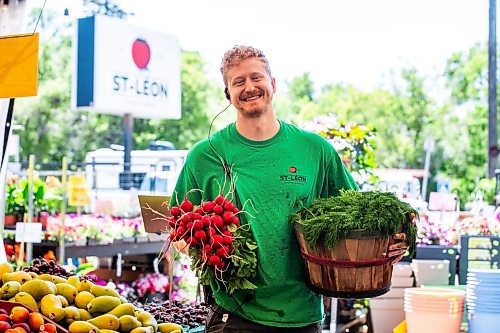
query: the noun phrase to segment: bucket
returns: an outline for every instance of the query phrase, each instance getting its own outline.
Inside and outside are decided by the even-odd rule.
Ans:
[[[380,232],[360,230],[351,232],[345,239],[338,240],[334,249],[326,248],[321,244],[317,244],[312,249],[303,234],[303,225],[296,222],[294,226],[295,232],[300,248],[305,267],[306,285],[313,292],[329,297],[359,299],[376,297],[384,294],[390,290],[393,266],[390,258],[385,257],[389,246],[392,243],[392,236],[383,236]]]

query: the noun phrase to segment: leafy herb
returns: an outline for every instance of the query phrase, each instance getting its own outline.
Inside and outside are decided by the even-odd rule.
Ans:
[[[393,235],[399,232],[407,233],[411,256],[415,250],[417,227],[412,222],[410,217],[412,212],[416,217],[419,213],[408,204],[398,199],[395,194],[388,192],[378,192],[374,191],[362,192],[351,190],[342,190],[339,196],[333,197],[316,199],[310,207],[305,208],[290,216],[290,222],[298,222],[302,224],[304,237],[313,248],[319,242],[332,249],[339,239],[345,239],[349,233],[355,230],[374,231],[379,231],[384,235]]]

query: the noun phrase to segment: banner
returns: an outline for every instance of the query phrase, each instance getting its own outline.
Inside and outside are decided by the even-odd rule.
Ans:
[[[4,36],[0,36],[0,98],[9,98],[33,96],[37,96],[38,62],[39,33],[33,34],[16,35]]]

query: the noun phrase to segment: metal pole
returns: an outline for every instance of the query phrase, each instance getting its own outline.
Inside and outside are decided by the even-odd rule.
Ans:
[[[491,178],[495,176],[495,171],[497,164],[498,152],[498,136],[497,113],[497,78],[496,74],[497,70],[496,53],[497,53],[496,38],[496,0],[490,0],[489,13],[489,35],[488,58],[488,177]]]
[[[67,193],[67,158],[63,156],[62,163],[62,174],[61,178],[62,190],[62,197],[60,221],[59,242],[59,263],[64,265],[65,259],[65,238],[64,240],[65,235],[64,231],[65,225],[66,205]]]
[[[33,190],[34,182],[34,173],[35,159],[35,155],[31,154],[29,157],[28,183],[29,190],[28,201],[28,219],[27,224],[32,223],[34,215],[34,188]],[[28,265],[32,262],[33,251],[33,247],[31,242],[26,242],[26,255]],[[25,231],[27,227],[28,229],[28,225],[25,225]]]
[[[124,133],[124,184],[123,189],[128,190],[133,186],[131,170],[131,152],[133,144],[133,114],[125,114],[124,119],[123,127]]]

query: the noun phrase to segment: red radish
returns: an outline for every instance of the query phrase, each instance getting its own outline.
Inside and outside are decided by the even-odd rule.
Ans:
[[[189,222],[188,224],[187,222],[186,228],[187,230],[191,230],[193,227],[193,222]]]
[[[170,208],[170,212],[172,216],[179,216],[181,215],[181,211],[179,207],[175,207],[175,206]]]
[[[217,234],[214,228],[213,227],[209,227],[207,231],[207,234],[210,236],[215,235]]]
[[[221,261],[220,263],[215,266],[219,269],[223,269],[225,266],[225,262]]]
[[[191,221],[191,218],[186,214],[181,217],[181,222],[186,224],[187,223]]]
[[[217,205],[213,208],[213,212],[216,214],[220,214],[219,215],[223,213],[223,207],[221,205]]]
[[[168,223],[170,227],[175,228],[176,228],[178,222],[177,221],[175,217],[171,217],[169,218],[168,219]]]
[[[199,241],[206,239],[206,233],[202,230],[197,230],[194,235],[196,239],[201,240]]]
[[[212,212],[215,205],[215,203],[211,201],[208,201],[204,203],[202,207],[203,207],[203,211],[207,213],[211,213]]]
[[[223,245],[224,239],[222,236],[218,235],[213,235],[210,241],[212,246],[219,247]]]
[[[236,206],[233,210],[233,211],[235,214],[239,212],[240,211]]]
[[[228,236],[224,236],[223,239],[223,243],[226,244],[231,244],[233,240],[233,238]]]
[[[202,215],[198,213],[195,212],[192,216],[193,221],[194,220],[198,220],[202,218]]]
[[[233,213],[229,211],[225,211],[222,215],[222,217],[224,221],[225,224],[230,224],[232,223],[234,218],[234,214]]]
[[[192,236],[188,237],[187,236],[186,243],[189,245],[193,245],[193,246],[198,244],[198,240],[194,237],[190,237]]]
[[[221,262],[219,257],[215,255],[211,255],[213,256],[210,256],[209,260],[209,264],[215,266],[219,264]]]
[[[169,239],[172,241],[176,241],[176,239],[177,235],[175,231],[172,231],[169,236]]]
[[[224,210],[227,211],[233,212],[235,207],[234,206],[232,202],[227,202],[224,206]]]
[[[201,219],[202,223],[203,221],[203,226],[206,228],[210,227],[211,222],[210,217],[209,215],[204,215]]]
[[[213,225],[218,228],[222,228],[224,224],[223,218],[222,217],[218,215],[214,215],[213,217],[212,215],[211,221]]]
[[[208,253],[214,252],[213,251],[212,246],[209,244],[205,244],[204,247],[204,251]]]
[[[215,253],[218,256],[223,258],[227,258],[229,254],[229,251],[227,246],[223,246],[219,248],[218,248]]]
[[[240,222],[238,218],[236,217],[235,216],[232,222],[234,225],[239,226],[240,224]]]
[[[176,231],[177,235],[180,235],[178,236],[183,237],[186,232],[186,229],[182,227],[179,227]]]
[[[202,207],[198,207],[195,211],[195,213],[200,215],[200,216],[204,213]]]
[[[193,204],[188,200],[186,199],[181,203],[180,208],[181,210],[185,212],[189,212],[192,211],[193,207]]]
[[[225,200],[223,196],[221,195],[220,195],[215,199],[215,203],[218,205],[223,205],[223,204]]]
[[[194,220],[193,225],[194,229],[199,230],[203,228],[204,224],[201,220],[197,219],[198,220]]]
[[[232,237],[232,233],[231,232],[226,230],[227,231],[223,231],[222,233],[224,237],[225,236]]]

